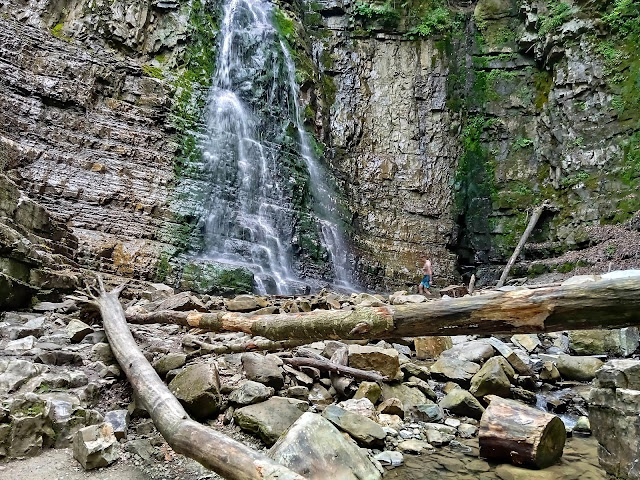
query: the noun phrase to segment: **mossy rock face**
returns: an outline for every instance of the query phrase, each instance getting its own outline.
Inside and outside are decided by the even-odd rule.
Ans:
[[[183,271],[180,286],[181,288],[191,290],[203,294],[228,295],[234,294],[249,293],[253,291],[253,273],[245,267],[234,266],[218,262],[207,260],[194,260],[185,265]]]
[[[514,8],[514,2],[511,0],[480,0],[476,6],[474,11],[474,15],[476,19],[484,20],[501,18],[512,15],[517,9]]]

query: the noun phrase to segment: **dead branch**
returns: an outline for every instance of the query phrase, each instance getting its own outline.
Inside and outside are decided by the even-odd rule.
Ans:
[[[307,366],[317,368],[322,370],[336,373],[340,375],[345,375],[364,380],[376,382],[389,381],[388,377],[383,376],[376,372],[362,370],[334,363],[325,359],[321,360],[309,358],[297,357],[295,358],[282,358],[283,362],[293,366]]]

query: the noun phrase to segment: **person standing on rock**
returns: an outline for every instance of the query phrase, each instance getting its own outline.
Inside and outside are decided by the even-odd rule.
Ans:
[[[431,294],[429,290],[430,286],[431,286],[433,273],[431,263],[426,255],[421,255],[420,259],[423,263],[422,271],[424,276],[422,280],[418,286],[418,290],[420,294],[425,295],[429,295]]]

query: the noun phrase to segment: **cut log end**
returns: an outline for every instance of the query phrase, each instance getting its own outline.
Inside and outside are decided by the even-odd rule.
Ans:
[[[481,420],[479,436],[480,456],[488,459],[505,460],[509,461],[515,465],[541,469],[553,465],[562,455],[566,437],[566,430],[563,422],[557,416],[538,410],[515,401],[493,396],[487,396],[490,403]]]

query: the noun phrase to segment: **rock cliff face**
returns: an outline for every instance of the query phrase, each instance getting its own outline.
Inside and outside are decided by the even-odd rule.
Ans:
[[[637,88],[640,76],[637,48],[638,2],[503,0],[409,2],[400,9],[388,4],[326,0],[318,2],[279,2],[281,30],[292,50],[304,99],[307,127],[314,133],[335,176],[350,217],[354,264],[362,285],[385,290],[413,284],[419,277],[416,264],[420,252],[431,254],[439,282],[454,281],[465,267],[482,267],[485,280],[491,278],[492,266],[505,262],[523,230],[531,207],[549,199],[556,208],[543,215],[525,256],[542,259],[588,243],[587,226],[594,223],[620,223],[639,209],[640,142]],[[197,243],[200,206],[188,187],[200,181],[188,165],[197,158],[196,138],[215,57],[216,21],[220,6],[213,2],[99,1],[91,3],[12,0],[0,8],[4,20],[0,35],[0,139],[9,172],[19,187],[70,226],[79,241],[78,262],[125,275],[176,280],[180,263]],[[561,264],[554,267],[563,272],[576,266]]]

